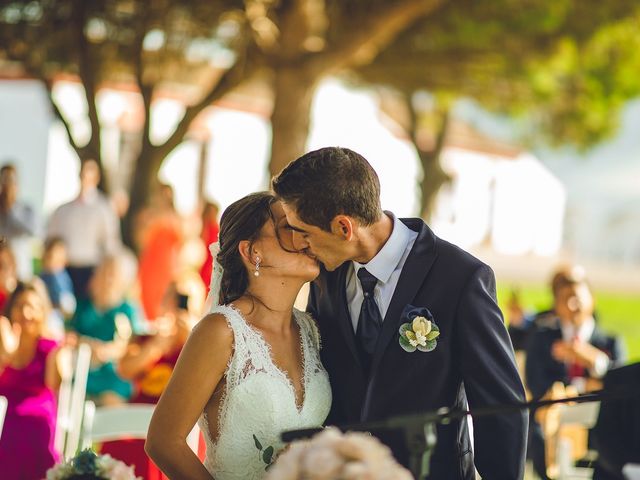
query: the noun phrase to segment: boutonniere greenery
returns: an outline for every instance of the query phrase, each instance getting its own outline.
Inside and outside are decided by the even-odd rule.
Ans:
[[[434,321],[433,316],[427,308],[423,307],[415,307],[411,305],[407,305],[404,310],[401,319],[407,321],[400,326],[399,333],[399,344],[405,351],[411,353],[416,351],[427,352],[433,351],[437,345],[437,339],[440,335],[440,330]]]

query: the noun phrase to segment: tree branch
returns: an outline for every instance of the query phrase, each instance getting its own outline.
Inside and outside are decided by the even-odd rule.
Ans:
[[[92,156],[102,167],[101,154],[100,124],[97,110],[96,99],[96,95],[97,89],[95,76],[91,66],[89,47],[84,31],[86,20],[86,4],[84,0],[78,0],[75,5],[74,24],[73,26],[78,48],[78,73],[83,85],[88,109],[88,116],[91,127],[91,136],[85,148],[85,153]]]
[[[57,104],[53,98],[51,88],[47,85],[49,101],[53,111],[58,120],[61,121],[66,131],[68,140],[70,144],[80,158],[84,149],[78,145],[73,137],[70,124],[68,122],[64,117],[60,109]]]
[[[322,72],[331,69],[340,69],[345,67],[369,62],[400,33],[415,22],[428,16],[448,0],[400,0],[393,2],[389,2],[388,6],[373,12],[338,43],[321,53],[307,55],[305,62],[312,70]]]
[[[53,83],[43,72],[41,67],[33,64],[28,58],[18,58],[11,56],[9,57],[15,61],[20,61],[26,73],[41,81],[47,90],[47,97],[51,107],[55,116],[63,125],[65,129],[69,143],[79,157],[82,158],[84,147],[79,146],[75,140],[72,133],[71,126],[64,116],[60,108],[57,104],[53,97]]]
[[[151,146],[150,134],[151,114],[151,108],[154,86],[145,83],[144,76],[144,51],[143,44],[145,36],[147,32],[147,24],[146,20],[140,22],[136,34],[136,38],[133,44],[134,53],[133,56],[133,62],[135,77],[143,102],[144,118],[142,138],[142,149],[145,150]]]
[[[160,155],[156,155],[160,161],[182,142],[192,122],[200,112],[217,100],[235,88],[243,81],[252,76],[257,68],[247,54],[240,57],[232,67],[225,71],[221,77],[202,98],[199,102],[186,108],[185,114],[174,131],[163,144],[156,146],[149,147]]]

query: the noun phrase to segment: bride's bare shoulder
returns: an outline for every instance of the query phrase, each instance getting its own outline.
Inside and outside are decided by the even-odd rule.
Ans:
[[[209,341],[216,345],[225,344],[231,344],[233,340],[233,332],[229,325],[227,316],[224,313],[218,312],[206,315],[193,327],[190,337],[196,337],[205,341]]]

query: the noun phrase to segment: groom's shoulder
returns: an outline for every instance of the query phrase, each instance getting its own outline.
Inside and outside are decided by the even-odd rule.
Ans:
[[[433,231],[422,219],[412,218],[400,219],[413,230],[418,232],[418,236],[415,242],[422,242],[426,244],[431,244],[436,256],[436,264],[442,268],[454,268],[466,271],[475,271],[481,268],[490,268],[487,264],[462,248],[436,235]]]

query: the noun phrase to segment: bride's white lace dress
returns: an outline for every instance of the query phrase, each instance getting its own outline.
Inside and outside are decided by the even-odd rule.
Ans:
[[[294,318],[299,326],[304,367],[304,395],[302,405],[297,405],[294,387],[288,376],[274,364],[269,346],[259,332],[248,324],[237,310],[229,306],[217,306],[211,312],[224,315],[234,335],[233,353],[225,373],[226,384],[219,410],[218,437],[212,439],[206,414],[201,415],[199,423],[207,444],[207,452],[204,464],[215,480],[245,480],[262,478],[270,461],[283,446],[279,434],[285,430],[308,428],[321,426],[329,412],[331,401],[331,390],[327,374],[322,365],[319,357],[320,339],[314,320],[307,314],[294,309]]]

